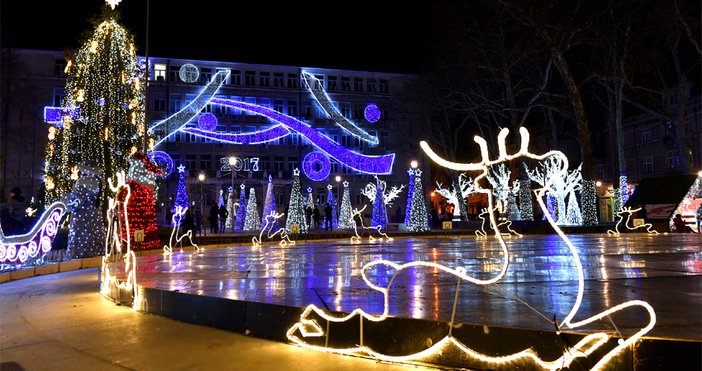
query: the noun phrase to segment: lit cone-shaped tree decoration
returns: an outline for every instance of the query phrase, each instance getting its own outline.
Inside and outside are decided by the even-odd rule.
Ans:
[[[307,233],[308,229],[308,224],[305,213],[305,197],[301,194],[300,177],[300,169],[294,169],[294,177],[293,184],[290,196],[290,200],[288,210],[288,214],[286,220],[286,228],[287,233],[291,233],[291,225],[299,225],[299,233]]]
[[[412,197],[412,203],[409,211],[410,217],[409,223],[407,226],[407,230],[411,232],[420,232],[429,231],[428,219],[424,197],[421,176],[421,169],[415,169],[414,186],[414,191]]]
[[[176,198],[175,203],[176,208],[179,207],[183,209],[187,208],[189,200],[188,199],[187,192],[184,175],[185,168],[182,164],[178,167],[179,175],[179,179]],[[178,223],[181,224],[183,220],[179,220]]]
[[[104,179],[113,179],[117,171],[128,169],[128,157],[142,148],[143,138],[145,131],[143,77],[136,54],[133,38],[117,21],[117,14],[106,7],[92,35],[85,41],[77,52],[67,56],[65,99],[62,105],[65,109],[63,126],[52,134],[47,149],[46,181],[47,185],[47,201],[53,201],[71,190],[76,179],[76,165],[88,161],[103,170]]]
[[[338,224],[339,228],[344,229],[349,229],[354,228],[354,223],[352,219],[352,209],[350,197],[350,192],[348,187],[349,183],[346,181],[344,181],[344,190],[341,204],[339,217]]]
[[[249,198],[247,203],[246,216],[243,229],[246,231],[259,231],[261,227],[261,220],[257,208],[257,202],[254,188],[250,188],[249,194]]]
[[[263,212],[263,216],[261,222],[261,229],[266,225],[266,216],[270,215],[276,212],[275,196],[273,191],[274,189],[272,181],[272,176],[269,175],[266,195],[265,198]],[[279,229],[278,220],[274,218],[274,224],[270,229],[275,231]]]
[[[236,217],[234,203],[235,204],[233,187],[229,187],[226,207],[228,214],[225,223],[225,229],[233,229],[233,225]]]
[[[241,183],[240,189],[239,206],[237,212],[234,229],[236,230],[240,230],[243,228],[246,215],[247,207],[246,200],[245,185]]]

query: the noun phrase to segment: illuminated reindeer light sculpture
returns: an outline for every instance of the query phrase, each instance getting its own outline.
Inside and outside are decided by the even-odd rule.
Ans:
[[[494,235],[502,248],[502,266],[495,273],[482,279],[471,276],[463,266],[453,268],[429,261],[416,261],[400,264],[384,260],[379,260],[366,264],[362,271],[362,277],[369,287],[383,294],[384,300],[383,314],[370,314],[359,308],[346,315],[324,311],[313,305],[309,305],[302,314],[299,322],[292,326],[287,333],[288,339],[297,345],[322,351],[344,354],[364,354],[383,361],[394,362],[421,361],[458,351],[463,352],[464,363],[471,367],[498,369],[510,369],[519,368],[554,370],[566,368],[577,358],[591,356],[596,350],[599,361],[591,360],[592,370],[599,370],[609,364],[612,359],[652,329],[655,323],[655,312],[648,303],[638,300],[632,300],[611,308],[584,320],[574,321],[583,299],[584,287],[584,274],[577,251],[546,210],[543,197],[553,179],[549,179],[541,188],[535,190],[537,200],[551,225],[568,247],[578,274],[578,291],[574,304],[562,322],[558,323],[554,317],[553,323],[559,335],[561,330],[579,328],[633,306],[641,307],[649,313],[649,323],[629,338],[610,342],[609,335],[603,332],[596,332],[585,336],[574,345],[556,351],[563,353],[559,358],[543,360],[531,346],[511,354],[487,355],[468,347],[452,335],[453,325],[460,282],[464,280],[476,285],[487,285],[496,283],[504,277],[509,265],[509,252],[494,216],[494,212],[489,212],[490,225],[495,231]],[[458,278],[454,307],[447,335],[437,342],[427,342],[425,348],[408,355],[384,354],[364,344],[364,325],[366,334],[389,316],[389,293],[393,282],[399,273],[423,267],[437,273],[442,272],[452,274]],[[522,156],[537,160],[543,160],[551,156],[557,156],[562,165],[557,173],[561,175],[568,170],[568,160],[562,152],[552,151],[542,155],[535,155],[528,152],[529,134],[523,127],[520,131],[522,146],[516,154],[507,156],[505,142],[509,130],[503,129],[498,136],[499,156],[496,160],[489,160],[487,145],[484,139],[476,136],[475,140],[481,148],[482,162],[474,164],[462,164],[446,161],[435,154],[424,141],[420,145],[429,157],[440,165],[458,171],[482,171],[476,181],[486,176],[491,167]],[[360,341],[353,346],[344,348],[328,346],[329,333],[335,334],[328,326],[333,323],[345,322],[360,316]],[[368,271],[377,269],[390,271],[395,270],[394,275],[382,287],[369,279]],[[491,191],[477,186],[475,192],[486,193],[489,204],[486,210],[494,210]],[[326,321],[326,332],[317,321]],[[327,338],[322,346],[317,338]]]

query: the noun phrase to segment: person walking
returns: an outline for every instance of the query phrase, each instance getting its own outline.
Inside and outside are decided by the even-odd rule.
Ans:
[[[330,204],[328,202],[324,210],[325,212],[325,231],[326,231],[328,226],[328,230],[333,230],[332,219],[332,210],[333,210]]]
[[[395,222],[397,223],[401,223],[404,221],[400,219],[402,214],[400,206],[398,206],[395,213]]]
[[[314,221],[315,225],[315,229],[319,229],[319,225],[321,217],[320,212],[318,206],[316,207],[314,207],[313,214]]]
[[[213,233],[218,233],[218,225],[219,209],[218,207],[215,203],[211,208],[209,214],[209,220],[211,224],[210,232]]]
[[[4,232],[5,236],[16,235],[23,233],[24,220],[26,215],[26,209],[24,204],[25,200],[19,187],[15,187],[10,192],[10,197],[8,202],[0,207],[0,209],[5,209],[9,211],[2,215],[2,222],[11,226],[9,230]]]
[[[219,213],[219,231],[222,233],[226,232],[225,231],[225,223],[229,214],[225,205],[223,204],[219,206],[218,215]]]
[[[702,233],[702,204],[700,204],[696,211],[697,233]]]

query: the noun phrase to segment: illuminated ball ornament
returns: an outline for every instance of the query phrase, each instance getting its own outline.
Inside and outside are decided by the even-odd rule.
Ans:
[[[198,127],[203,130],[208,131],[214,131],[217,125],[217,119],[215,115],[211,113],[206,113],[201,115],[198,119]]]
[[[179,71],[179,76],[182,81],[188,83],[194,83],[198,81],[199,75],[199,71],[197,67],[192,64],[184,64]]]
[[[167,153],[160,151],[156,151],[149,154],[149,158],[153,164],[157,166],[162,172],[162,177],[167,177],[175,168],[174,163],[171,157]]]
[[[372,123],[373,123],[377,122],[380,118],[381,113],[379,109],[376,104],[372,103],[369,103],[365,109],[364,111],[364,115],[366,119],[367,120]]]
[[[320,152],[312,152],[305,156],[303,163],[303,170],[309,179],[313,181],[321,181],[327,179],[330,172],[330,162],[326,155]]]

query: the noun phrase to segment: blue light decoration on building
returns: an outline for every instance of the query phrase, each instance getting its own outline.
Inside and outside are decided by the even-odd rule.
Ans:
[[[59,127],[63,127],[63,117],[67,115],[74,117],[77,117],[81,111],[78,109],[72,109],[63,107],[59,107],[45,106],[44,109],[44,119],[46,123]]]
[[[208,131],[212,131],[216,128],[217,124],[217,119],[215,115],[211,113],[203,113],[198,119],[198,127],[203,130]]]
[[[165,139],[178,131],[230,144],[261,144],[281,138],[293,132],[300,135],[317,148],[322,155],[327,157],[326,161],[332,158],[349,168],[361,173],[376,175],[391,175],[395,153],[378,156],[370,156],[352,151],[316,130],[311,125],[267,107],[254,104],[214,97],[230,74],[230,70],[220,70],[203,89],[194,100],[178,112],[155,124],[147,131],[154,137],[155,145],[162,143]],[[235,108],[265,117],[275,123],[272,127],[253,133],[232,134],[213,131],[216,127],[216,118],[203,126],[198,119],[199,128],[186,128],[187,123],[199,114],[207,104]],[[358,138],[371,144],[378,144],[378,138],[357,127],[339,113],[329,99],[321,84],[315,83],[316,78],[304,71],[302,76],[307,82],[307,88],[316,100],[337,125]],[[372,123],[380,117],[380,112],[375,104],[369,104],[367,116]],[[210,114],[202,114],[199,119],[207,121]],[[320,179],[321,174],[315,173],[310,178]]]
[[[167,177],[174,169],[174,163],[171,157],[167,153],[160,151],[156,151],[149,154],[149,158],[157,167],[163,171],[163,177]]]
[[[372,103],[369,103],[365,109],[364,111],[364,115],[366,119],[367,120],[371,123],[375,123],[376,122],[380,119],[381,113],[379,109],[376,104]]]
[[[315,181],[322,181],[328,178],[330,171],[330,162],[328,158],[323,154],[319,152],[312,152],[304,157],[302,167],[304,172],[310,180]]]

